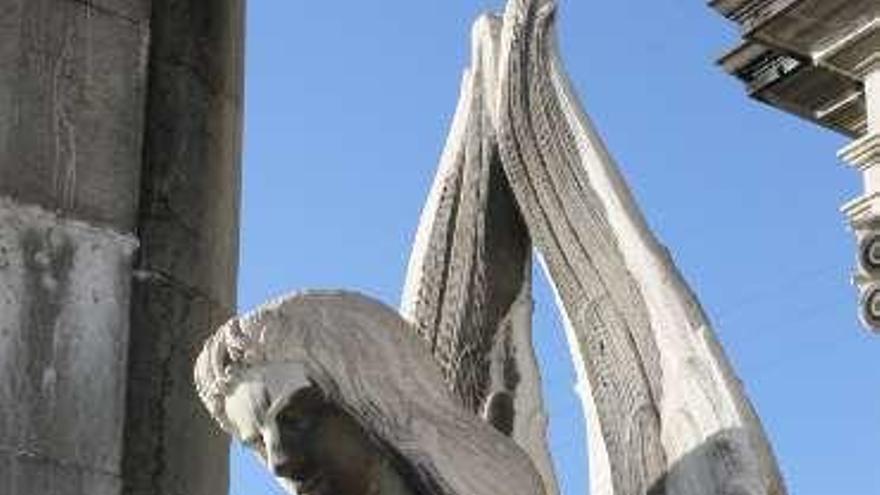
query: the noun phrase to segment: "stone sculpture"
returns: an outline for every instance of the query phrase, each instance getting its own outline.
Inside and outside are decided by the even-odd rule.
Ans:
[[[195,375],[199,395],[223,428],[255,449],[289,491],[307,495],[429,494],[434,495],[542,494],[541,481],[526,455],[509,439],[458,405],[443,383],[441,373],[410,327],[394,310],[364,296],[343,292],[315,292],[296,295],[265,305],[251,314],[230,320],[208,342],[197,360]]]
[[[552,0],[509,0],[503,16],[481,16],[473,30],[472,65],[463,78],[461,97],[448,141],[416,235],[401,307],[406,324],[384,320],[391,327],[417,332],[439,366],[442,378],[425,381],[420,392],[438,404],[430,416],[447,415],[482,436],[486,430],[473,424],[479,412],[525,452],[540,476],[538,484],[527,484],[531,493],[557,493],[545,437],[545,416],[531,341],[531,256],[533,244],[556,292],[580,380],[580,390],[588,423],[591,487],[593,495],[673,494],[678,495],[783,495],[786,490],[762,427],[696,299],[680,275],[669,254],[652,233],[604,145],[582,110],[564,73],[555,42],[556,3]],[[433,481],[477,492],[497,484],[521,458],[505,450],[489,452],[464,443],[453,447],[488,458],[437,471]],[[343,381],[372,381],[374,372],[352,346],[325,345],[321,352],[332,350],[333,369]],[[412,439],[429,457],[448,454],[441,426],[430,426],[431,437]],[[404,423],[421,420],[414,405],[383,403],[382,412]],[[361,427],[388,442],[387,424],[360,421]],[[386,366],[398,375],[411,373],[414,363],[396,358]],[[294,337],[271,342],[294,352],[295,342],[305,342],[308,355],[315,343]],[[237,432],[218,406],[208,406],[227,431]],[[434,387],[451,390],[456,407],[442,404]],[[330,329],[330,308],[313,324]],[[202,398],[225,397],[232,391],[218,390]],[[270,324],[300,326],[294,319]],[[499,471],[473,473],[494,464]],[[339,315],[342,326],[352,322]]]

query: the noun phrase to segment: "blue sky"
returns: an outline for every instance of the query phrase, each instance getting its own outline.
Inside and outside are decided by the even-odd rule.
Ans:
[[[859,177],[834,157],[846,138],[749,100],[738,82],[722,73],[714,62],[738,37],[733,26],[709,9],[703,0],[560,0],[560,40],[566,65],[585,106],[620,165],[653,228],[668,247],[704,305],[769,434],[792,495],[880,495],[880,471],[876,467],[880,445],[880,340],[858,327],[854,291],[849,282],[854,245],[838,206],[859,193]],[[481,11],[502,8],[503,0],[340,2],[250,0],[248,7],[245,146],[239,305],[243,312],[276,295],[305,287],[359,289],[397,306],[413,233],[441,151],[456,102],[461,72],[468,65],[470,24]],[[536,288],[536,334],[551,411],[551,437],[564,495],[587,494],[580,407],[573,394],[573,374],[548,288]],[[233,445],[231,495],[282,494],[252,457]]]

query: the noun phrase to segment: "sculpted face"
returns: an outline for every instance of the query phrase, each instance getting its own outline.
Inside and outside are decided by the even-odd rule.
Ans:
[[[356,422],[341,409],[324,399],[320,391],[312,387],[302,389],[289,398],[273,400],[260,382],[243,382],[226,400],[226,414],[235,427],[242,442],[258,452],[276,476],[290,482],[299,495],[374,495],[390,493],[407,493],[403,480]]]

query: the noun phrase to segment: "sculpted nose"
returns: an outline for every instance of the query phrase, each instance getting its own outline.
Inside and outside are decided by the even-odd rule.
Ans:
[[[280,451],[271,455],[269,459],[269,463],[272,473],[277,477],[285,478],[294,481],[301,481],[301,477],[303,476],[302,461],[295,456],[289,455],[282,451]]]
[[[267,462],[275,475],[282,476],[291,463],[290,458],[277,442],[273,445],[267,445]]]
[[[268,463],[274,475],[278,477],[293,479],[296,477],[297,469],[297,464],[293,458],[282,450],[278,449],[269,454]]]
[[[276,446],[267,451],[267,462],[272,472],[275,476],[288,479],[294,481],[302,481],[301,479],[304,475],[303,462],[302,458],[294,453],[289,453],[281,448],[280,444],[276,444]]]

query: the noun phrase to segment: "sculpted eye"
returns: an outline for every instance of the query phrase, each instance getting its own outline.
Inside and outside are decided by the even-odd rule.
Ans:
[[[296,435],[305,433],[310,428],[313,426],[313,418],[309,415],[298,413],[290,410],[286,410],[279,414],[277,419],[282,431],[282,435],[288,436],[292,434]]]

